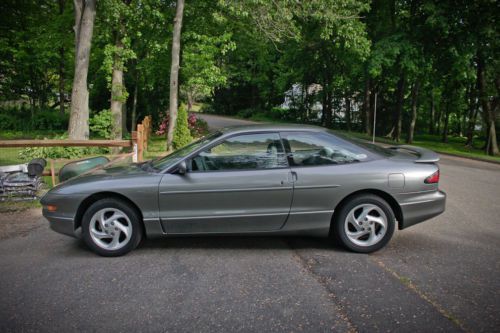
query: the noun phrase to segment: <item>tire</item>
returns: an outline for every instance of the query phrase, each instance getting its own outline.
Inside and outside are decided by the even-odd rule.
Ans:
[[[340,208],[339,213],[335,215],[332,228],[334,236],[338,242],[351,251],[361,253],[369,253],[374,252],[384,247],[391,239],[395,229],[395,216],[393,210],[385,200],[378,196],[371,194],[361,194],[352,197],[344,204]]]
[[[141,241],[143,237],[143,230],[140,215],[135,209],[125,202],[121,200],[113,198],[106,198],[97,201],[90,206],[85,212],[82,219],[82,230],[84,242],[94,252],[101,256],[110,257],[121,256],[135,249]]]

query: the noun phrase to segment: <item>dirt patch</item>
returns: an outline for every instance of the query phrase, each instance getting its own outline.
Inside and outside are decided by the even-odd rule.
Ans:
[[[33,207],[19,210],[7,209],[4,207],[0,207],[0,240],[26,234],[32,230],[42,226],[47,222],[42,217],[41,208],[37,207]],[[2,206],[6,204],[3,202]]]

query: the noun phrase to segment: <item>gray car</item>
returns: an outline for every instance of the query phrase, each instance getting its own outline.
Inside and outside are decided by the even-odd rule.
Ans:
[[[119,256],[131,251],[146,237],[193,235],[304,235],[333,238],[350,250],[365,253],[376,251],[388,243],[396,228],[403,229],[436,216],[444,211],[446,196],[438,187],[439,178],[438,155],[431,151],[413,146],[400,146],[385,148],[348,138],[323,128],[308,126],[278,125],[256,125],[222,129],[163,158],[128,166],[104,168],[69,180],[53,188],[42,198],[43,212],[53,230],[70,236],[81,237],[92,250],[103,256]]]

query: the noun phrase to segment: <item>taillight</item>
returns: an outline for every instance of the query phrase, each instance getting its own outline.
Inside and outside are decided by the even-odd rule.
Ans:
[[[424,183],[428,184],[432,184],[439,183],[440,173],[439,169],[438,171],[437,171],[428,177],[424,180]]]

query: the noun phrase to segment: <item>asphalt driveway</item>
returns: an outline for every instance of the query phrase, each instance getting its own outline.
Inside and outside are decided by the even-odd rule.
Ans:
[[[291,332],[355,331],[364,332],[399,331],[407,332],[463,331],[486,332],[500,331],[500,166],[457,158],[443,157],[441,164],[442,176],[441,186],[448,194],[447,211],[439,217],[396,234],[386,249],[370,255],[352,254],[332,245],[326,240],[308,238],[246,237],[231,237],[181,238],[146,241],[140,248],[122,258],[101,258],[88,251],[81,242],[50,231],[46,222],[39,218],[38,227],[20,235],[0,240],[0,332],[55,331],[199,332],[268,332]]]

